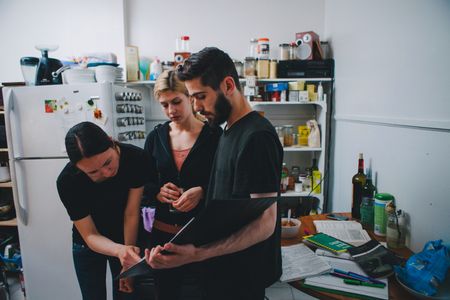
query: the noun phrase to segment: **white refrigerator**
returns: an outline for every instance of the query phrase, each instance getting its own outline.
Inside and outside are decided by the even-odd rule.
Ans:
[[[72,254],[72,223],[57,193],[56,180],[60,172],[68,161],[64,145],[64,137],[69,128],[82,121],[92,121],[100,126],[115,139],[142,147],[145,140],[145,121],[143,100],[139,91],[107,83],[93,83],[80,85],[60,85],[28,87],[4,88],[5,115],[14,201],[17,217],[19,239],[22,258],[26,296],[27,300],[50,300],[54,299],[79,300],[81,296],[73,265]]]

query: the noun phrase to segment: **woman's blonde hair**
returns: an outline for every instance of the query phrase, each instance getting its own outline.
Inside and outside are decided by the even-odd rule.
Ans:
[[[158,77],[155,83],[154,88],[154,95],[155,99],[158,99],[162,93],[169,91],[182,93],[188,96],[188,92],[185,86],[184,82],[180,81],[176,75],[176,71],[172,70],[166,70]]]

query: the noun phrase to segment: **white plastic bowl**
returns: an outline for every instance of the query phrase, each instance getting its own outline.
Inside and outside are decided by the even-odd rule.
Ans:
[[[103,65],[95,67],[95,75],[96,81],[101,83],[104,82],[109,82],[114,83],[116,80],[118,74],[117,69],[117,67],[105,65]]]
[[[87,69],[69,69],[67,70],[66,70],[62,73],[63,83],[70,84],[84,83],[88,83],[95,82],[95,73],[93,70]]]
[[[283,224],[287,223],[288,219],[286,218],[282,218],[281,223],[281,237],[284,238],[294,238],[298,236],[299,231],[301,223],[301,221],[297,219],[293,218],[290,219],[290,222],[296,225],[292,226],[283,226]]]

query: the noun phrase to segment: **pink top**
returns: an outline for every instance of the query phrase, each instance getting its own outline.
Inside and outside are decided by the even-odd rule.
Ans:
[[[178,171],[180,171],[183,164],[191,149],[192,148],[187,148],[189,149],[179,150],[173,150],[172,148],[172,152],[176,166]]]

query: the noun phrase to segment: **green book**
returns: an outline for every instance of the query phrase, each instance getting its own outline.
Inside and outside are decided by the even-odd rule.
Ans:
[[[303,239],[305,241],[311,243],[316,246],[333,252],[336,253],[344,252],[348,249],[353,247],[353,246],[347,243],[333,237],[324,233],[315,233],[317,234],[305,236]]]

